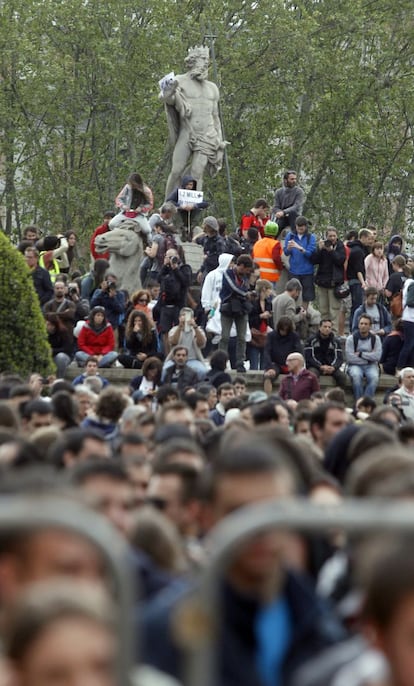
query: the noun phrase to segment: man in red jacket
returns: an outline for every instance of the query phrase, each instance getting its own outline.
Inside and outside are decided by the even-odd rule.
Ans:
[[[268,218],[269,208],[268,202],[264,199],[260,197],[255,203],[252,209],[248,212],[242,215],[240,227],[240,233],[243,238],[247,239],[247,232],[249,228],[253,227],[258,229],[261,239],[264,235],[264,227]]]
[[[289,372],[287,376],[282,380],[279,391],[279,394],[282,399],[288,401],[295,401],[294,405],[301,400],[309,399],[313,393],[319,391],[320,387],[318,379],[316,375],[305,368],[305,361],[303,355],[297,352],[292,352],[286,357],[286,362]]]

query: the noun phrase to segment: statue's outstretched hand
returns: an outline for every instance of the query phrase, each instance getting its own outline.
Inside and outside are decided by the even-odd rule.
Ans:
[[[162,92],[162,96],[165,98],[166,97],[170,97],[175,94],[176,91],[178,86],[178,80],[174,79],[166,85]]]

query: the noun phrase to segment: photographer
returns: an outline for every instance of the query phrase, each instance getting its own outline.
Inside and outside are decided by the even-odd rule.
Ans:
[[[344,244],[338,239],[337,230],[333,227],[328,227],[326,234],[326,239],[320,240],[317,249],[310,258],[312,263],[319,266],[315,278],[315,282],[318,287],[319,305],[322,320],[329,319],[332,321],[334,331],[338,333],[338,322],[340,307],[340,301],[335,295],[335,287],[344,283],[344,267],[346,256]]]
[[[179,324],[179,314],[181,309],[185,306],[188,288],[191,284],[192,276],[191,267],[185,264],[181,261],[177,250],[171,248],[165,253],[164,263],[158,276],[160,284],[160,295],[157,303],[153,311],[154,319],[159,323],[159,330],[162,335],[164,349],[164,353],[167,355],[170,349],[168,338],[168,332],[175,326]]]
[[[91,308],[98,306],[100,306],[104,308],[107,320],[116,332],[122,320],[125,313],[125,297],[123,292],[117,290],[117,279],[115,275],[107,273],[99,288],[94,293],[91,299],[90,304]]]
[[[75,325],[78,321],[86,319],[89,313],[90,308],[88,300],[80,297],[80,292],[78,284],[75,282],[69,282],[68,287],[67,298],[75,305],[74,320]]]

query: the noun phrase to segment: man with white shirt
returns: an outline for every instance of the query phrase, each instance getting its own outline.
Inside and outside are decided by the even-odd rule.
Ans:
[[[402,400],[402,404],[401,408],[406,418],[412,421],[414,420],[414,367],[407,367],[401,370],[400,375],[402,383],[401,387],[396,392],[395,390],[394,395],[399,395]]]
[[[397,365],[397,368],[401,369],[410,366],[414,366],[414,280],[408,277],[404,283],[402,297],[403,312],[402,314],[403,338],[403,345],[401,349]]]

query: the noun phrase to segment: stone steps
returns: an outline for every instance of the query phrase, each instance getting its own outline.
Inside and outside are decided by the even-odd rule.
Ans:
[[[128,386],[131,379],[139,374],[139,370],[132,370],[119,367],[111,367],[113,368],[102,369],[102,375],[111,383],[117,386]],[[257,371],[248,371],[243,374],[239,374],[235,371],[231,371],[231,377],[244,376],[248,392],[263,389],[263,372]],[[385,374],[381,374],[375,400],[381,404],[385,393],[397,383],[395,377]],[[65,378],[70,381],[77,376],[82,373],[82,369],[72,364],[67,368]],[[325,391],[336,386],[335,381],[330,377],[321,377],[320,382],[321,390]],[[347,403],[351,405],[353,401],[352,387],[349,379],[345,390],[346,394]],[[277,391],[279,384],[279,379],[274,385],[275,391]],[[282,376],[278,378],[281,380]]]

